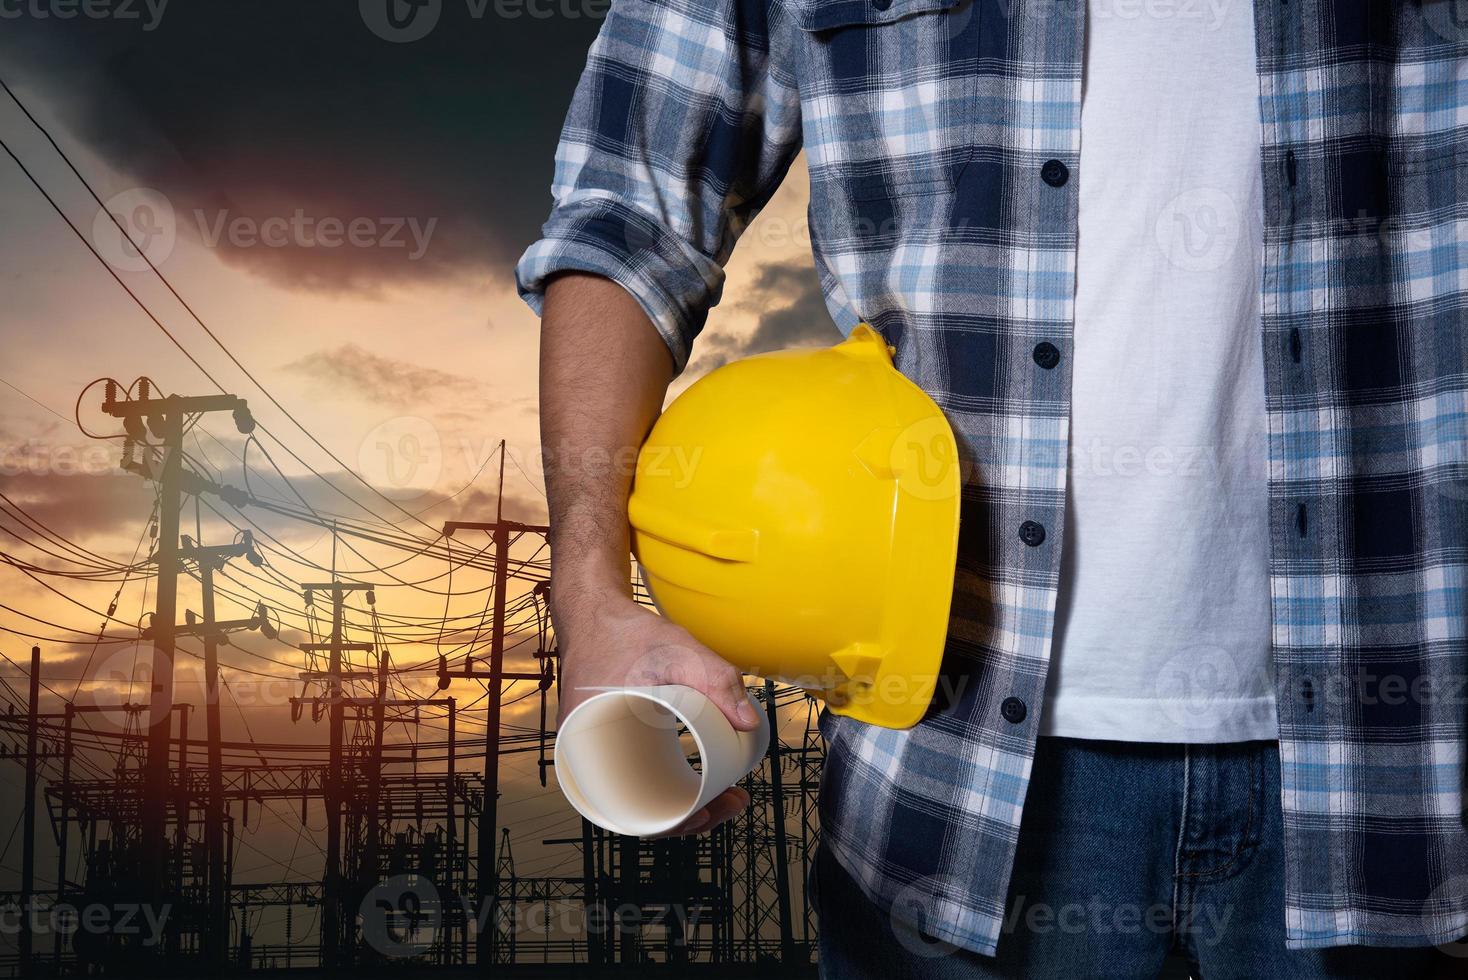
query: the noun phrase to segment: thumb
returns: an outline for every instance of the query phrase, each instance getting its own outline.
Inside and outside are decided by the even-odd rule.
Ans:
[[[760,723],[758,710],[748,694],[740,671],[711,651],[705,651],[700,657],[702,683],[695,686],[715,704],[737,730],[748,731],[758,728]]]

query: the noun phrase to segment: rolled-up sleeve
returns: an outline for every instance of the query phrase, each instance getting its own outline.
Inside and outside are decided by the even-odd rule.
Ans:
[[[774,193],[800,146],[799,98],[787,62],[771,49],[773,0],[615,0],[589,55],[557,148],[551,213],[540,238],[522,256],[515,271],[520,294],[539,314],[546,280],[559,271],[593,272],[617,282],[637,300],[667,343],[679,371],[686,364],[693,341],[722,292],[725,265],[740,233]]]

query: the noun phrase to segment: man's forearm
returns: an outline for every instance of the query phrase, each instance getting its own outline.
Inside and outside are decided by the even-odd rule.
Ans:
[[[626,506],[637,450],[658,414],[672,374],[672,359],[666,345],[639,305],[618,285],[594,274],[568,273],[557,277],[546,290],[540,358],[540,415],[551,523],[551,547],[556,587],[555,610],[558,617],[577,616],[577,607],[616,591],[627,592],[628,523]]]

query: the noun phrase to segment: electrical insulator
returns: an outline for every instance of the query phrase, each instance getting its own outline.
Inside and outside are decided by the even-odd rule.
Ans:
[[[242,403],[233,410],[232,414],[237,430],[240,434],[247,435],[251,434],[256,428],[256,423],[247,407]]]
[[[104,405],[109,406],[115,404],[117,392],[117,384],[115,380],[108,378],[104,385]]]
[[[139,400],[148,400],[150,393],[150,381],[145,377],[137,380],[138,394]]]
[[[270,618],[270,611],[262,601],[257,604],[256,614],[259,630],[266,639],[273,640],[278,639],[278,629]]]
[[[136,443],[131,437],[127,437],[124,442],[121,467],[125,470],[131,469],[135,464]]]

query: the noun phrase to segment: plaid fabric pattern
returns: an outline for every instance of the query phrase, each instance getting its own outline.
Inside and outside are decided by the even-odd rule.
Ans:
[[[952,422],[967,466],[961,544],[943,696],[917,728],[891,732],[825,714],[829,751],[821,802],[824,839],[866,892],[931,935],[986,953],[996,946],[1045,691],[1064,522],[1085,2],[1075,0],[616,0],[579,85],[557,155],[553,214],[517,268],[520,291],[537,310],[545,277],[572,268],[613,278],[641,302],[681,365],[722,285],[721,264],[802,147],[810,165],[812,242],[830,313],[845,330],[864,318],[896,345],[898,366],[936,398]],[[1265,212],[1262,327],[1268,393],[1274,640],[1288,865],[1287,932],[1291,946],[1433,944],[1468,932],[1468,814],[1465,810],[1468,650],[1468,243],[1468,24],[1448,1],[1255,0]],[[1060,365],[1045,371],[1031,356],[1040,340],[1060,348]],[[1066,165],[1070,181],[1041,179],[1051,160]],[[1044,527],[1043,541],[1018,533],[1025,521]]]

